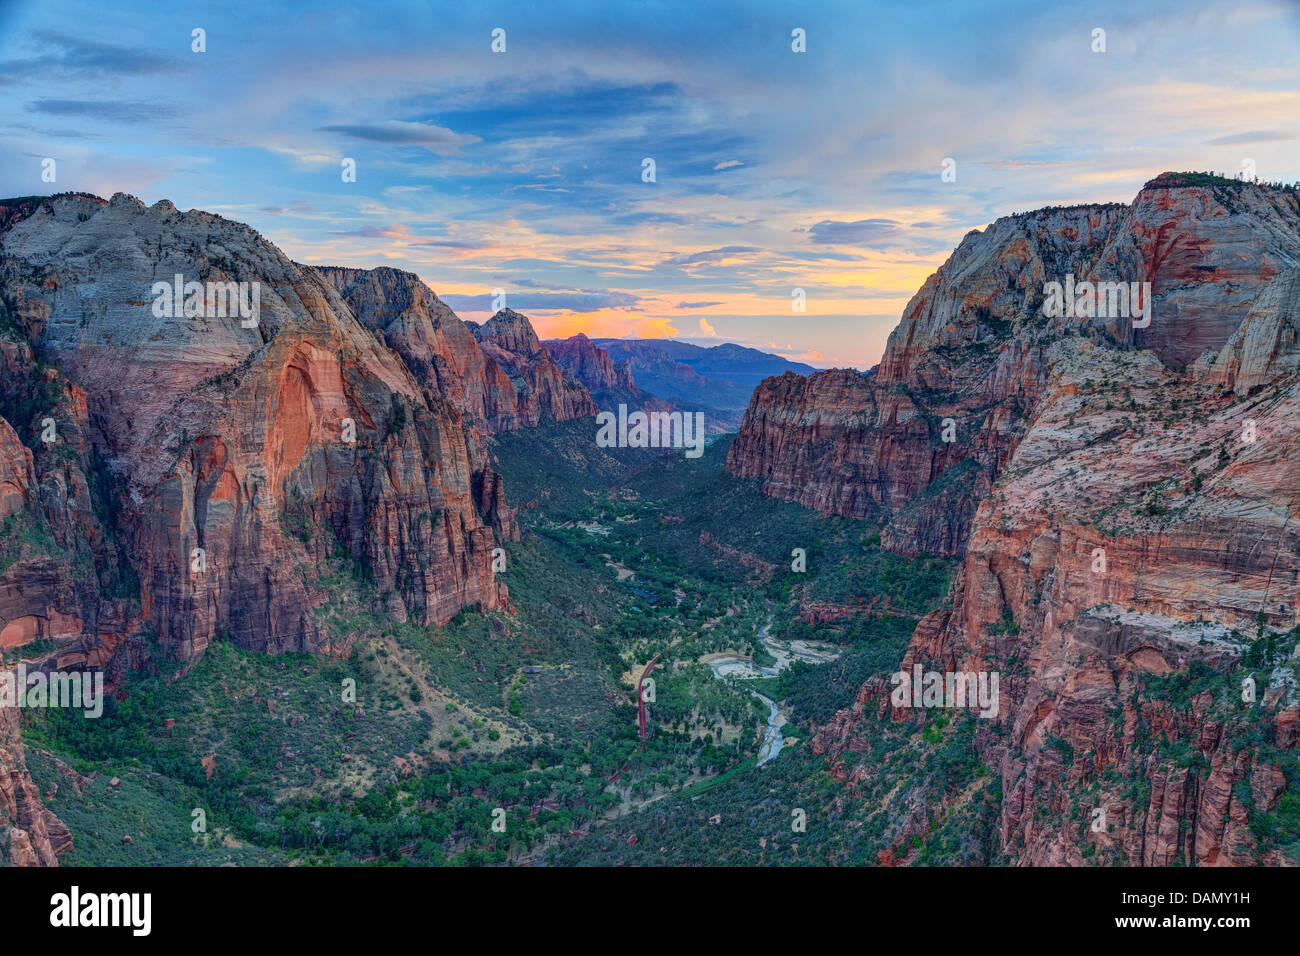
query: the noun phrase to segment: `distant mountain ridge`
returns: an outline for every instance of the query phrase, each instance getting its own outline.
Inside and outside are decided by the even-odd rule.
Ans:
[[[689,403],[718,411],[730,423],[738,425],[755,387],[767,378],[791,371],[805,375],[815,373],[815,368],[780,356],[732,343],[706,347],[669,339],[636,339],[596,338],[591,343],[606,352],[615,363],[627,362],[639,387],[670,402]]]
[[[564,340],[548,340],[544,346],[559,366],[589,391],[592,399],[600,409],[614,411],[620,403],[639,411],[665,411],[700,412],[704,414],[704,428],[709,435],[733,431],[739,424],[739,416],[732,410],[720,410],[705,404],[680,399],[668,400],[644,390],[636,384],[629,361],[614,362],[606,350],[599,348],[582,332]]]

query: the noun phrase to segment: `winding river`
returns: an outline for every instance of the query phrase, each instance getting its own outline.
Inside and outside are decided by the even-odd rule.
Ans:
[[[777,640],[770,635],[774,615],[769,612],[767,620],[757,632],[757,637],[776,661],[775,667],[760,667],[749,658],[733,654],[706,655],[702,660],[709,665],[714,677],[730,684],[740,680],[775,676],[792,665],[796,659],[815,664],[827,663],[838,656],[832,645],[799,640],[789,641]],[[763,742],[759,748],[757,766],[761,766],[778,756],[784,745],[784,727],[790,718],[772,699],[756,691],[749,691],[769,708],[769,714]]]

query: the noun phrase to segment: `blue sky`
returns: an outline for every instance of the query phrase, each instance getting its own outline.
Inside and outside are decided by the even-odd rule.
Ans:
[[[0,196],[83,189],[106,197],[119,190],[247,221],[297,261],[414,270],[465,318],[485,319],[496,287],[545,334],[638,335],[741,342],[821,365],[874,365],[907,300],[967,231],[1008,213],[1050,204],[1130,200],[1144,181],[1166,169],[1238,170],[1249,159],[1264,179],[1300,180],[1300,4],[1280,1],[1061,4],[1002,2],[875,4],[680,3],[410,4],[115,4],[9,0],[0,12]],[[806,290],[807,313],[791,312],[791,289]],[[206,30],[206,53],[191,51],[194,28]],[[795,27],[805,30],[807,53],[790,49]],[[341,181],[343,159],[356,160],[356,182]],[[56,183],[40,179],[45,158],[56,160]],[[954,183],[939,176],[946,156],[957,161]],[[643,159],[655,159],[656,182],[642,182]],[[1106,30],[1106,52],[1092,52],[1095,28]],[[505,29],[505,53],[490,49],[495,28]]]

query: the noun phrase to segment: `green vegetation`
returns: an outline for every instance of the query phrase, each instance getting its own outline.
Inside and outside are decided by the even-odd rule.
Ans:
[[[998,864],[1002,779],[979,756],[1008,746],[1003,725],[964,711],[917,711],[910,719],[861,721],[848,747],[814,754],[811,740],[871,682],[885,694],[918,620],[945,600],[952,562],[899,556],[881,549],[880,528],[776,502],[723,472],[728,439],[713,441],[702,458],[594,448],[591,420],[500,436],[494,447],[523,534],[507,546],[508,607],[464,610],[442,628],[391,620],[365,569],[338,551],[314,584],[332,597],[317,613],[343,656],[252,654],[220,639],[182,670],[130,676],[96,722],[75,711],[24,712],[29,767],[53,809],[74,829],[74,864],[188,864],[493,865],[539,859],[558,864]],[[1181,727],[1209,693],[1231,742],[1282,768],[1291,788],[1300,778],[1295,751],[1281,748],[1265,708],[1231,710],[1243,676],[1197,665],[1184,672],[1146,679],[1137,697],[1170,710]],[[1043,757],[1082,777],[1066,817],[1086,826],[1087,795],[1105,783],[1135,808],[1150,798],[1150,780],[1116,781],[1093,773],[1094,754],[1049,733]],[[758,636],[768,628],[775,641],[810,640],[838,655],[830,663],[797,662],[772,677],[730,683],[714,678],[708,655],[727,653],[773,669],[778,660]],[[1137,751],[1197,774],[1209,772],[1195,745],[1163,734],[1161,718],[1149,707],[1138,712]],[[1300,858],[1300,808],[1290,792],[1264,813],[1249,798],[1250,828],[1264,843]],[[1261,680],[1293,651],[1297,636],[1262,632],[1244,650],[1242,665]],[[775,700],[789,719],[780,756],[756,766],[768,714],[751,690]],[[639,741],[635,688],[643,667],[657,655],[647,741]],[[21,536],[24,549],[50,545],[39,526],[0,523],[0,553]],[[1027,675],[1022,660],[988,660],[1008,682]],[[329,532],[303,518],[285,529],[306,542]],[[1008,608],[989,633],[1014,639],[1020,630]],[[1060,815],[1037,803],[1025,809],[1044,826],[1059,824]],[[191,828],[195,809],[206,814],[206,833]],[[793,571],[794,549],[803,549],[806,571]],[[1108,716],[1118,729],[1124,707]]]
[[[763,497],[755,486],[724,475],[728,439],[712,442],[702,458],[594,447],[591,420],[502,435],[496,450],[524,536],[506,548],[511,607],[485,612],[467,608],[441,629],[396,623],[372,609],[383,605],[366,570],[338,551],[314,585],[332,596],[317,616],[347,657],[248,653],[220,639],[182,673],[130,676],[97,722],[60,710],[23,715],[33,773],[44,788],[61,783],[49,806],[73,825],[77,863],[283,863],[494,864],[602,844],[606,828],[682,802],[766,798],[767,783],[776,773],[830,793],[836,785],[802,744],[791,744],[769,765],[754,767],[768,712],[748,687],[783,701],[791,741],[850,702],[864,679],[894,670],[917,618],[938,604],[947,588],[951,562],[893,556],[881,550],[878,530],[860,522],[824,517]],[[716,679],[700,657],[725,651],[776,664],[756,634],[770,620],[773,635],[840,644],[834,665],[797,664],[777,677],[737,687]],[[660,657],[645,749],[636,734],[635,679],[653,656]],[[17,522],[1,538],[21,536],[25,549],[51,544],[37,522]],[[305,513],[285,520],[285,532],[307,543],[323,533]],[[807,572],[790,570],[796,547],[806,552]],[[834,610],[823,623],[810,623],[809,606]],[[206,833],[191,831],[193,810],[206,813]],[[90,781],[78,790],[66,782],[74,771]],[[347,681],[355,681],[355,698],[343,697]]]
[[[1277,190],[1295,192],[1300,188],[1300,184],[1280,181],[1267,182],[1241,179],[1240,177],[1211,172],[1180,172],[1171,174],[1166,178],[1154,180],[1147,183],[1147,188],[1178,188],[1187,186],[1226,187],[1239,190],[1249,184],[1256,184]]]

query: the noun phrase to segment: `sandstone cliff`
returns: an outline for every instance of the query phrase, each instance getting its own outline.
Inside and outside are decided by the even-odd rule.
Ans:
[[[475,326],[473,332],[485,354],[507,377],[517,396],[513,407],[499,409],[497,431],[536,425],[545,420],[563,421],[595,414],[598,410],[586,388],[566,375],[542,346],[526,316],[504,308],[481,326]]]
[[[982,231],[972,231],[909,303],[877,369],[865,374],[842,370],[769,379],[756,389],[727,463],[732,474],[763,480],[767,493],[829,513],[886,521],[884,543],[898,552],[962,553],[976,507],[1014,451],[1051,374],[1046,351],[1066,334],[1117,348],[1149,348],[1170,368],[1181,368],[1226,344],[1267,376],[1263,355],[1295,331],[1284,319],[1276,332],[1257,325],[1253,342],[1228,343],[1255,302],[1268,309],[1267,287],[1300,262],[1300,215],[1295,192],[1242,183],[1193,184],[1167,173],[1145,186],[1133,203],[1051,209],[1001,218]],[[1131,316],[1047,317],[1042,313],[1044,283],[1063,280],[1068,273],[1081,282],[1151,282],[1152,322],[1137,329]],[[1285,297],[1284,280],[1269,296]]]
[[[0,705],[0,865],[30,866],[56,864],[58,856],[71,848],[71,836],[66,827],[42,803],[39,791],[27,772],[19,727],[20,710]],[[4,539],[16,538],[16,524],[34,505],[36,484],[32,453],[20,443],[17,436],[6,421],[0,418],[0,519],[9,519],[4,528]],[[15,663],[15,647],[49,635],[50,619],[21,617],[15,620],[0,620],[0,667]],[[23,546],[14,541],[4,540],[0,542],[0,568],[6,569],[16,563]],[[0,594],[0,608],[17,604],[11,594]],[[10,591],[20,582],[10,581]],[[60,630],[56,620],[53,631]],[[45,625],[44,634],[37,630]]]
[[[1145,188],[1132,207],[1049,212],[999,221],[986,232],[1002,236],[990,251],[973,234],[911,303],[875,376],[829,372],[806,381],[770,383],[755,399],[747,453],[738,453],[733,467],[792,483],[788,472],[761,469],[760,453],[785,441],[780,422],[827,429],[826,460],[847,462],[835,475],[849,490],[814,500],[825,510],[889,518],[892,546],[964,553],[948,607],[920,623],[902,664],[941,671],[992,671],[1002,676],[998,716],[974,728],[973,753],[990,769],[997,814],[994,858],[1028,864],[1293,864],[1300,861],[1277,814],[1295,772],[1297,639],[1300,633],[1300,454],[1300,383],[1296,329],[1300,223],[1295,192],[1244,184],[1182,185],[1168,174]],[[1036,310],[1043,282],[1071,269],[1078,276],[1153,281],[1153,322],[1135,331],[1127,319],[1047,320]],[[861,688],[856,703],[819,729],[812,746],[835,765],[848,752],[869,752],[872,724],[918,729],[930,719],[918,709],[893,707],[887,682],[875,678]],[[968,809],[974,790],[899,794],[890,800],[899,848],[923,839]],[[951,538],[935,534],[934,488],[961,464],[981,480],[961,493],[962,525]],[[910,499],[879,482],[882,453],[923,489]],[[927,419],[944,411],[960,422],[956,448],[942,453]],[[891,392],[921,399],[880,414]],[[903,413],[913,415],[914,440],[896,426]],[[1258,684],[1257,700],[1243,701],[1247,679]]]
[[[630,364],[626,361],[615,362],[605,350],[595,345],[582,332],[565,340],[549,340],[543,343],[546,350],[561,368],[587,389],[599,410],[615,410],[619,404],[625,404],[631,409],[646,411],[693,411],[702,408],[694,403],[670,402],[644,391],[635,384]],[[720,432],[724,423],[715,416],[706,414],[705,427],[709,433]]]
[[[630,364],[626,361],[615,363],[606,351],[595,346],[585,334],[579,333],[565,340],[548,340],[543,343],[547,351],[556,362],[592,393],[631,394],[638,391],[633,379]]]
[[[495,605],[499,594],[489,568],[493,533],[481,514],[468,441],[456,407],[429,398],[399,356],[376,340],[316,270],[297,265],[247,227],[201,212],[182,213],[164,201],[149,207],[119,193],[111,202],[58,196],[9,226],[3,235],[4,297],[27,343],[70,381],[93,417],[92,428],[72,418],[63,442],[102,463],[117,527],[140,583],[140,608],[167,648],[183,659],[201,650],[219,632],[247,648],[324,650],[333,643],[311,611],[324,599],[298,569],[320,567],[336,550],[365,569],[379,594],[390,592],[425,623],[445,621],[467,604]],[[179,273],[188,281],[259,283],[261,314],[250,328],[238,316],[160,315],[151,306],[151,285]]]
[[[19,710],[0,706],[0,866],[57,866],[58,858],[72,849],[72,838],[67,826],[43,805],[39,790],[26,770],[24,750],[19,734]]]
[[[547,420],[562,421],[595,413],[595,407],[581,383],[568,376],[541,345],[526,316],[505,309],[483,326],[463,322],[414,274],[383,267],[372,270],[318,267],[359,319],[399,355],[430,395],[439,397],[469,416],[480,438]]]
[[[67,195],[0,203],[0,603],[0,651],[7,667],[23,656],[34,668],[104,667],[111,680],[126,668],[177,667],[220,638],[253,650],[346,653],[357,633],[350,616],[362,610],[439,625],[467,606],[496,607],[507,595],[492,573],[492,548],[516,534],[499,477],[489,468],[483,436],[466,410],[481,379],[455,383],[453,368],[439,381],[372,333],[386,304],[355,293],[365,324],[320,271],[294,263],[250,228],[201,211],[181,212],[166,200],[147,207],[132,197]],[[26,784],[15,716],[7,714],[0,735],[0,827],[8,827],[11,860],[50,863],[65,844]],[[172,284],[177,274],[188,283],[255,285],[259,307],[252,318],[202,301],[161,303],[154,283]],[[533,420],[537,405],[514,400],[507,418]],[[414,287],[409,312],[438,313],[436,296],[416,307]],[[464,326],[447,320],[447,334],[474,343]],[[528,382],[561,377],[553,364]],[[570,406],[586,394],[569,382]]]

